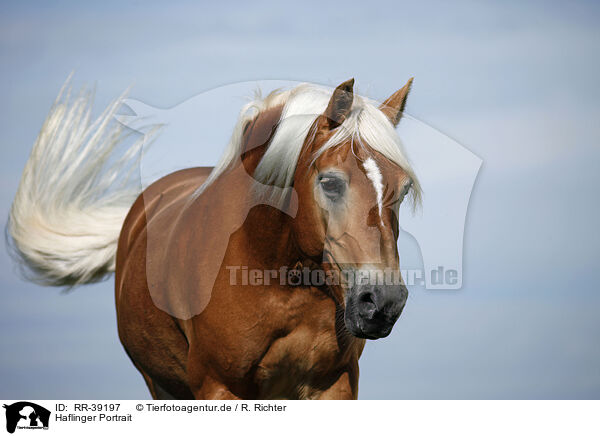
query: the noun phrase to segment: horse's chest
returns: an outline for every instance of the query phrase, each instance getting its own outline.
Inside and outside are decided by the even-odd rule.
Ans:
[[[286,336],[278,339],[273,342],[259,364],[255,374],[255,380],[259,386],[260,396],[264,398],[310,398],[319,395],[325,388],[333,383],[339,374],[339,368],[344,365],[344,354],[340,351],[334,330],[320,329],[307,325],[301,325]]]
[[[193,357],[200,362],[210,362],[220,374],[226,385],[232,387],[234,393],[260,398],[315,398],[339,377],[340,369],[348,365],[349,360],[357,359],[348,346],[341,346],[336,335],[336,307],[334,302],[316,290],[300,289],[294,292],[286,289],[278,292],[259,292],[240,294],[213,294],[211,305],[199,321],[197,332],[201,333],[202,343],[196,347],[198,355]],[[238,295],[252,295],[252,299],[241,300]],[[215,309],[222,307],[229,307],[229,314]],[[199,371],[199,385],[205,371]],[[215,329],[215,325],[225,325],[227,328]]]

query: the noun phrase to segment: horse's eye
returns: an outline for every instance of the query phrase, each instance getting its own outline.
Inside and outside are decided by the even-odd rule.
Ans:
[[[345,189],[345,182],[338,178],[327,176],[325,176],[320,178],[319,182],[325,194],[328,198],[332,200],[336,200],[340,198],[343,194]]]

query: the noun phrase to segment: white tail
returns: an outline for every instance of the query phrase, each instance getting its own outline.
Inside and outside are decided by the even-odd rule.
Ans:
[[[68,79],[46,118],[23,172],[21,181],[11,208],[7,229],[14,253],[28,271],[27,278],[41,284],[57,286],[70,286],[97,281],[114,271],[117,245],[122,224],[131,205],[140,192],[139,182],[134,178],[136,165],[141,155],[142,147],[148,136],[141,138],[116,157],[116,147],[128,136],[124,127],[113,119],[121,104],[124,94],[109,105],[95,121],[91,120],[92,93],[85,90],[72,99]]]

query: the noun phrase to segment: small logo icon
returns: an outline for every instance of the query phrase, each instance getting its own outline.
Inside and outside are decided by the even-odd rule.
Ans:
[[[6,410],[6,428],[9,433],[14,433],[16,429],[48,429],[50,415],[50,411],[43,407],[31,402],[22,401],[7,405],[2,405]]]

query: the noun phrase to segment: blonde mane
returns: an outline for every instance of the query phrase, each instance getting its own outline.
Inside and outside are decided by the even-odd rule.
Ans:
[[[243,145],[242,140],[244,127],[262,112],[277,106],[283,105],[280,121],[267,149],[254,172],[254,179],[264,185],[285,189],[292,187],[299,156],[307,135],[311,134],[310,129],[317,117],[324,112],[334,90],[311,84],[301,84],[290,90],[275,90],[263,99],[259,93],[254,100],[243,107],[229,143],[222,157],[206,181],[194,195],[199,195],[229,168],[235,166],[240,160]],[[419,183],[412,169],[399,136],[391,123],[380,110],[377,102],[355,94],[351,112],[329,140],[316,152],[315,159],[327,150],[351,140],[354,146],[368,147],[378,152],[403,169],[413,181],[412,192],[413,205],[420,204],[421,191]]]

